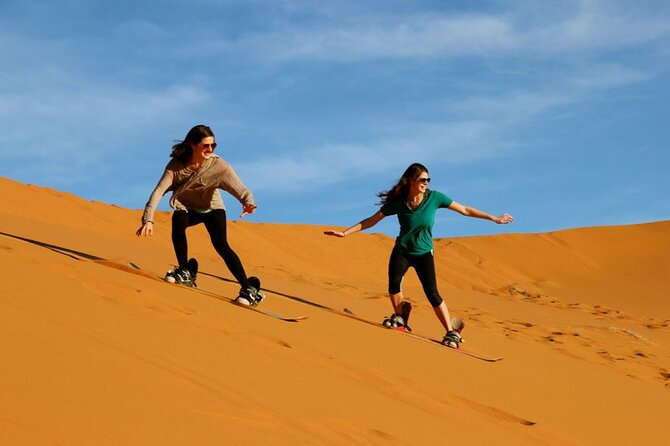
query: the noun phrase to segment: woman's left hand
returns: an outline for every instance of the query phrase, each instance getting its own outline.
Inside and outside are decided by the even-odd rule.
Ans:
[[[514,220],[513,216],[509,214],[506,213],[494,218],[494,222],[498,224],[507,224],[513,222]]]
[[[241,219],[247,215],[254,213],[257,208],[258,207],[254,204],[247,204],[243,205],[243,212],[240,216]]]

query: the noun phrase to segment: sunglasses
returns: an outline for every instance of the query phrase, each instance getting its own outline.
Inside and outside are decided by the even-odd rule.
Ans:
[[[432,178],[419,178],[416,180],[422,183],[426,184],[430,183],[431,179]]]
[[[211,148],[212,150],[216,149],[217,145],[216,143],[208,144],[207,144],[202,143],[198,145],[205,149]]]

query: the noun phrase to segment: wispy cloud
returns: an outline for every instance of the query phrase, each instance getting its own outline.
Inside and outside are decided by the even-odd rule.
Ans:
[[[137,129],[140,122],[147,126],[168,119],[184,110],[202,103],[208,100],[208,95],[200,89],[189,85],[174,85],[157,91],[137,90],[115,86],[93,85],[89,83],[78,83],[65,88],[61,88],[38,95],[31,95],[16,93],[0,93],[0,118],[8,128],[12,128],[15,143],[32,143],[36,138],[49,144],[23,145],[24,149],[22,154],[47,155],[69,144],[77,145],[92,137],[95,143],[108,136]],[[31,123],[40,123],[37,131]]]
[[[590,1],[583,0],[576,3],[575,13],[560,21],[538,28],[530,30],[524,43],[529,44],[532,48],[560,53],[570,51],[607,50],[625,49],[644,43],[670,38],[670,23],[667,16],[651,14],[649,10],[643,12],[626,2]],[[546,11],[551,14],[551,10]]]
[[[62,40],[37,39],[5,32],[2,39],[7,50],[7,62],[0,75],[0,119],[2,123],[4,144],[0,154],[3,174],[19,179],[39,178],[42,183],[62,187],[90,182],[101,176],[110,157],[118,157],[119,153],[130,154],[137,150],[132,138],[147,138],[151,129],[175,122],[194,109],[200,108],[211,99],[209,91],[194,83],[173,81],[167,84],[147,86],[119,82],[92,69],[81,60],[84,52],[79,45],[66,43]]]
[[[515,135],[515,130],[545,117],[570,114],[573,105],[592,100],[594,96],[614,88],[649,80],[651,74],[614,64],[597,64],[588,69],[580,67],[535,88],[518,86],[486,95],[474,94],[459,100],[451,99],[426,100],[424,104],[436,117],[430,120],[408,121],[394,119],[370,124],[386,136],[369,140],[365,143],[350,145],[333,144],[300,148],[275,156],[266,155],[240,167],[246,178],[251,178],[256,189],[278,192],[293,191],[305,188],[326,188],[332,184],[361,176],[399,170],[408,163],[419,160],[436,165],[458,166],[512,155],[526,149],[527,141],[520,142]],[[296,176],[286,176],[284,172],[301,172]]]
[[[95,63],[84,60],[90,49],[79,43],[62,38],[46,39],[5,32],[0,37],[0,48],[6,51],[6,63],[0,73],[0,119],[14,144],[22,144],[24,154],[49,154],[59,145],[77,144],[76,140],[98,136],[100,139],[136,128],[141,121],[146,125],[167,119],[206,102],[211,98],[208,91],[188,80],[181,82],[175,81],[148,86],[138,82],[121,82],[104,72],[106,64],[96,70]],[[49,142],[36,145],[30,145],[36,139]],[[135,27],[146,28],[142,22]]]
[[[246,54],[279,61],[304,60],[347,62],[368,61],[382,59],[477,57],[549,56],[576,52],[625,49],[639,44],[668,38],[670,34],[670,22],[666,17],[632,14],[630,10],[616,7],[610,2],[582,1],[576,2],[572,11],[561,16],[551,5],[533,6],[534,14],[516,11],[482,14],[446,13],[381,15],[356,17],[336,24],[322,23],[305,25],[289,24],[279,25],[276,29],[258,33],[251,33],[233,42],[225,39],[209,43],[211,48],[218,47],[225,52],[241,49]]]
[[[265,154],[260,158],[247,163],[241,163],[236,167],[244,178],[249,178],[255,189],[278,193],[308,188],[312,190],[327,187],[335,183],[391,171],[395,172],[412,162],[419,161],[457,165],[492,158],[511,148],[506,141],[493,141],[493,124],[482,121],[396,124],[394,128],[388,127],[388,137],[372,140],[365,144],[352,145],[334,144],[305,148],[274,156]]]
[[[657,75],[654,69],[638,69],[625,66],[618,63],[611,62],[607,63],[594,63],[577,71],[572,73],[568,73],[568,82],[571,82],[577,88],[585,90],[603,90],[651,80]]]
[[[245,47],[261,48],[265,56],[279,60],[306,59],[327,60],[345,62],[389,58],[481,55],[518,45],[510,24],[496,17],[442,17],[416,16],[408,18],[396,18],[369,23],[356,23],[337,28],[315,29],[284,29],[268,34],[251,36],[242,42]]]

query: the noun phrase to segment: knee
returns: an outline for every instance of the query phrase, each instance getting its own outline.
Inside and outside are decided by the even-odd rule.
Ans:
[[[171,236],[173,240],[178,239],[186,239],[186,233],[185,229],[184,229],[176,228],[178,229],[173,229],[172,232]]]
[[[225,238],[212,236],[210,240],[216,251],[222,253],[228,253],[232,252],[232,248],[231,247]]]
[[[401,280],[392,280],[389,282],[388,289],[388,293],[392,295],[395,294],[399,294],[401,291]]]
[[[437,291],[427,294],[427,297],[432,307],[435,308],[439,307],[442,304],[443,300]]]
[[[186,233],[186,229],[188,226],[188,214],[183,211],[175,211],[172,218],[172,234],[183,235]]]
[[[186,236],[186,228],[182,226],[177,225],[172,227],[172,237],[175,238],[175,237],[182,238]]]

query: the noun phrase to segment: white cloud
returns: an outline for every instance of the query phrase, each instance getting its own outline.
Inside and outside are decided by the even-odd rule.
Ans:
[[[135,129],[149,127],[164,120],[168,120],[185,110],[203,103],[209,99],[208,94],[195,86],[185,85],[173,85],[157,91],[137,90],[117,86],[95,85],[89,82],[45,92],[39,95],[0,93],[0,117],[7,126],[15,129],[13,136],[14,143],[30,143],[23,146],[23,154],[48,154],[53,152],[55,146],[67,147],[71,144],[81,144],[81,138],[93,138],[98,141],[108,135],[113,135],[122,132],[131,132]],[[35,139],[40,139],[41,143],[32,145]],[[39,123],[37,131],[31,124]]]
[[[616,64],[598,64],[591,67],[580,67],[549,84],[534,89],[518,87],[487,95],[472,95],[460,100],[441,100],[429,105],[437,116],[443,116],[432,121],[401,122],[394,119],[384,124],[377,122],[373,124],[385,137],[374,139],[366,144],[350,145],[330,145],[300,149],[277,156],[267,156],[239,167],[244,177],[250,179],[255,189],[279,192],[322,187],[365,175],[399,170],[410,163],[419,160],[434,165],[461,165],[505,156],[523,149],[523,144],[516,141],[514,130],[544,116],[556,115],[559,110],[563,113],[570,113],[571,105],[591,100],[588,96],[609,89],[649,79],[648,74]]]
[[[139,19],[133,19],[121,23],[114,28],[114,32],[119,38],[137,40],[144,40],[165,39],[169,36],[169,32],[152,21]]]
[[[212,45],[226,52],[238,49],[246,54],[271,60],[288,61],[297,59],[344,62],[368,61],[382,59],[429,58],[448,58],[468,56],[534,56],[543,58],[549,55],[569,54],[574,52],[615,50],[667,38],[670,34],[670,22],[667,18],[648,15],[632,14],[627,10],[614,8],[609,3],[579,2],[575,12],[561,18],[553,7],[545,5],[533,15],[512,12],[496,14],[467,14],[443,13],[404,15],[371,15],[353,18],[334,25],[328,22],[308,25],[284,25],[275,30],[248,35],[234,42],[223,40]]]
[[[293,191],[308,187],[321,187],[358,176],[364,172],[376,173],[387,168],[400,150],[381,146],[372,146],[332,145],[329,146],[309,148],[278,156],[265,155],[261,158],[250,163],[240,163],[235,167],[243,178],[248,178],[254,189],[278,192]]]
[[[454,112],[489,120],[499,125],[517,123],[531,119],[551,110],[573,103],[577,99],[575,95],[555,87],[547,89],[543,88],[536,91],[523,90],[517,86],[518,90],[504,90],[499,94],[487,96],[472,96],[460,101],[450,101],[448,105]]]
[[[535,48],[557,52],[578,51],[598,49],[604,50],[626,48],[668,37],[670,33],[670,23],[664,15],[640,14],[636,13],[635,8],[617,5],[617,2],[581,1],[576,14],[556,23],[551,24],[541,29],[535,29],[529,35],[528,43],[535,43]]]
[[[389,128],[388,137],[357,145],[345,145],[337,144],[306,148],[275,156],[265,154],[262,158],[246,163],[239,163],[235,167],[243,178],[247,179],[254,190],[277,192],[293,191],[308,188],[314,189],[364,176],[403,169],[412,162],[419,161],[428,163],[457,165],[495,157],[510,149],[509,144],[503,141],[495,142],[490,137],[494,131],[493,125],[484,121],[462,121],[445,123],[407,123]]]
[[[647,81],[654,78],[655,74],[649,71],[644,71],[624,66],[620,64],[612,63],[596,63],[584,68],[579,72],[574,74],[569,81],[573,83],[576,87],[584,89],[605,89],[624,86],[629,84]]]
[[[442,17],[417,16],[405,19],[384,20],[378,24],[358,23],[344,27],[325,29],[287,29],[265,35],[250,36],[242,45],[258,48],[268,57],[279,60],[304,59],[331,60],[345,62],[371,59],[444,56],[481,55],[516,45],[515,37],[508,23],[496,17]]]

